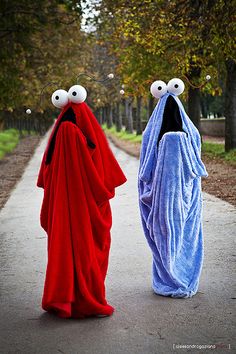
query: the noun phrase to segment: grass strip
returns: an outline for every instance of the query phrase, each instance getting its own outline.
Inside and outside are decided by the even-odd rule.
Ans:
[[[19,141],[19,132],[15,129],[7,129],[9,130],[0,131],[0,159],[1,159],[8,153],[14,150],[17,145]]]
[[[232,150],[226,153],[224,149],[224,145],[225,144],[208,142],[207,141],[202,143],[202,153],[207,155],[210,157],[215,157],[220,158],[232,164],[236,164],[236,149]],[[137,143],[141,143],[142,141],[142,135],[139,135],[128,133],[123,129],[119,132],[116,131],[116,127],[112,126],[111,128],[108,128],[106,124],[103,124],[102,127],[104,131],[114,135],[122,140],[124,140]]]

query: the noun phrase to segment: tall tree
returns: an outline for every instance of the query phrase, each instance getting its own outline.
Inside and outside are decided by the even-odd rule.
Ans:
[[[139,86],[141,81],[140,72],[146,73],[146,77],[154,79],[153,68],[154,66],[156,78],[165,78],[165,76],[187,76],[193,85],[197,86],[201,84],[206,74],[210,74],[214,80],[205,86],[204,90],[214,93],[220,91],[219,82],[219,75],[226,70],[227,75],[225,115],[227,123],[226,148],[235,148],[234,137],[236,133],[233,123],[236,115],[234,90],[232,90],[233,83],[229,84],[229,79],[236,80],[234,75],[235,51],[235,28],[236,24],[235,17],[236,5],[235,0],[175,0],[171,1],[161,0],[137,0],[133,1],[117,0],[115,6],[112,0],[103,0],[101,3],[99,17],[103,23],[105,18],[111,16],[113,20],[112,25],[113,50],[119,57],[119,69],[127,83],[136,76]],[[189,86],[187,98],[189,113],[195,125],[199,127],[200,111],[200,90]],[[145,60],[149,55],[153,55],[153,63],[146,66]],[[133,57],[138,61],[141,67],[137,70]],[[140,52],[144,52],[142,56],[138,56]]]
[[[2,0],[0,4],[0,37],[1,41],[0,56],[0,108],[13,108],[24,104],[34,100],[48,76],[49,71],[57,66],[58,74],[60,70],[59,62],[64,58],[68,58],[68,49],[71,39],[67,34],[76,22],[79,30],[79,13],[72,10],[73,1],[45,0],[41,0],[34,2],[27,0],[18,1],[14,0]]]

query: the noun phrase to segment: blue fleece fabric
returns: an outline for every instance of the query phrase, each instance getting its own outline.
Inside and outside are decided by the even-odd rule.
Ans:
[[[166,132],[158,144],[158,137],[161,129],[164,110],[169,93],[167,93],[158,102],[143,134],[140,160],[139,179],[139,200],[142,223],[145,235],[153,255],[153,288],[155,293],[166,296],[179,297],[191,297],[197,292],[203,260],[203,244],[201,218],[202,207],[201,184],[201,176],[208,176],[200,156],[201,142],[199,133],[187,115],[182,104],[176,96],[172,95],[179,106],[184,132]]]

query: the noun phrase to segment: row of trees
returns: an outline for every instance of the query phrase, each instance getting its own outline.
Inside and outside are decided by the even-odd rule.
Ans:
[[[189,114],[196,126],[200,125],[201,98],[202,94],[222,95],[222,88],[224,92],[224,114],[226,118],[226,150],[236,147],[236,51],[234,39],[236,26],[234,21],[235,15],[235,1],[211,0],[174,0],[170,1],[164,0],[137,0],[133,1],[119,0],[115,2],[108,0],[103,0],[99,2],[95,1],[94,5],[98,13],[96,20],[96,30],[94,34],[96,40],[95,49],[98,45],[104,61],[109,62],[111,68],[115,67],[116,71],[125,87],[127,106],[133,107],[132,101],[136,102],[137,114],[142,100],[148,99],[149,113],[153,107],[153,98],[147,96],[151,82],[157,79],[167,81],[173,77],[184,77],[195,86],[200,86],[207,74],[211,75],[212,79],[204,88],[202,93],[199,89],[188,85],[183,98],[186,100]],[[127,109],[128,130],[132,129],[130,114]],[[119,96],[114,96],[114,101],[119,101]]]
[[[85,70],[86,62],[86,50],[88,47],[87,39],[84,33],[81,32],[81,6],[77,1],[69,0],[39,0],[35,1],[25,0],[2,0],[0,3],[0,38],[1,42],[0,51],[0,63],[1,67],[0,72],[0,110],[6,109],[11,110],[17,108],[30,107],[39,110],[47,106],[46,100],[39,108],[40,93],[43,86],[50,82],[56,82],[55,86],[46,90],[47,100],[50,103],[50,93],[60,87],[65,88],[69,85],[75,82],[77,76],[80,72]]]
[[[103,85],[84,79],[79,80],[88,90],[88,103],[110,124],[115,120],[119,130],[119,125],[125,123],[128,131],[136,130],[139,135],[154,107],[155,102],[149,93],[150,84],[155,80],[161,79],[167,82],[174,77],[183,78],[187,87],[182,97],[186,103],[189,114],[195,125],[199,127],[200,110],[205,116],[212,96],[219,96],[218,107],[223,106],[220,97],[224,97],[223,109],[217,107],[217,113],[226,115],[226,149],[236,148],[236,97],[235,24],[235,0],[119,0],[80,0],[41,0],[34,2],[27,0],[2,0],[0,6],[0,36],[1,40],[0,55],[0,109],[10,110],[30,107],[39,112],[49,107],[51,93],[58,88],[68,89],[71,85],[76,83],[78,74],[85,72],[100,78],[113,71],[116,78]],[[197,87],[201,84],[208,73],[213,78],[202,91],[187,84],[188,80]],[[45,100],[38,104],[42,87],[52,81],[55,85],[45,90]],[[121,96],[120,90],[124,86],[125,95]]]

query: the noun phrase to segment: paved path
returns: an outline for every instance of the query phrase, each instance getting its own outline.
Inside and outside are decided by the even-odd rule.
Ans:
[[[46,237],[39,225],[39,213],[43,192],[35,187],[37,173],[45,144],[45,139],[37,150],[28,166],[22,179],[18,184],[0,215],[1,230],[0,235],[1,299],[0,332],[1,336],[0,353],[45,354],[119,354],[124,353],[133,354],[172,353],[174,344],[218,344],[220,353],[226,353],[228,344],[233,348],[233,308],[236,296],[233,288],[236,253],[233,243],[236,231],[236,209],[227,203],[205,194],[204,213],[205,260],[199,293],[191,299],[173,299],[154,295],[151,289],[151,256],[141,229],[138,209],[136,183],[138,164],[137,160],[114,148],[116,156],[125,171],[129,182],[118,189],[116,198],[112,201],[113,213],[112,246],[109,271],[107,279],[107,297],[116,310],[111,318],[79,320],[66,320],[57,318],[42,311],[40,307],[46,261]],[[191,353],[209,352],[205,350],[191,349]],[[179,353],[186,350],[174,349]]]

